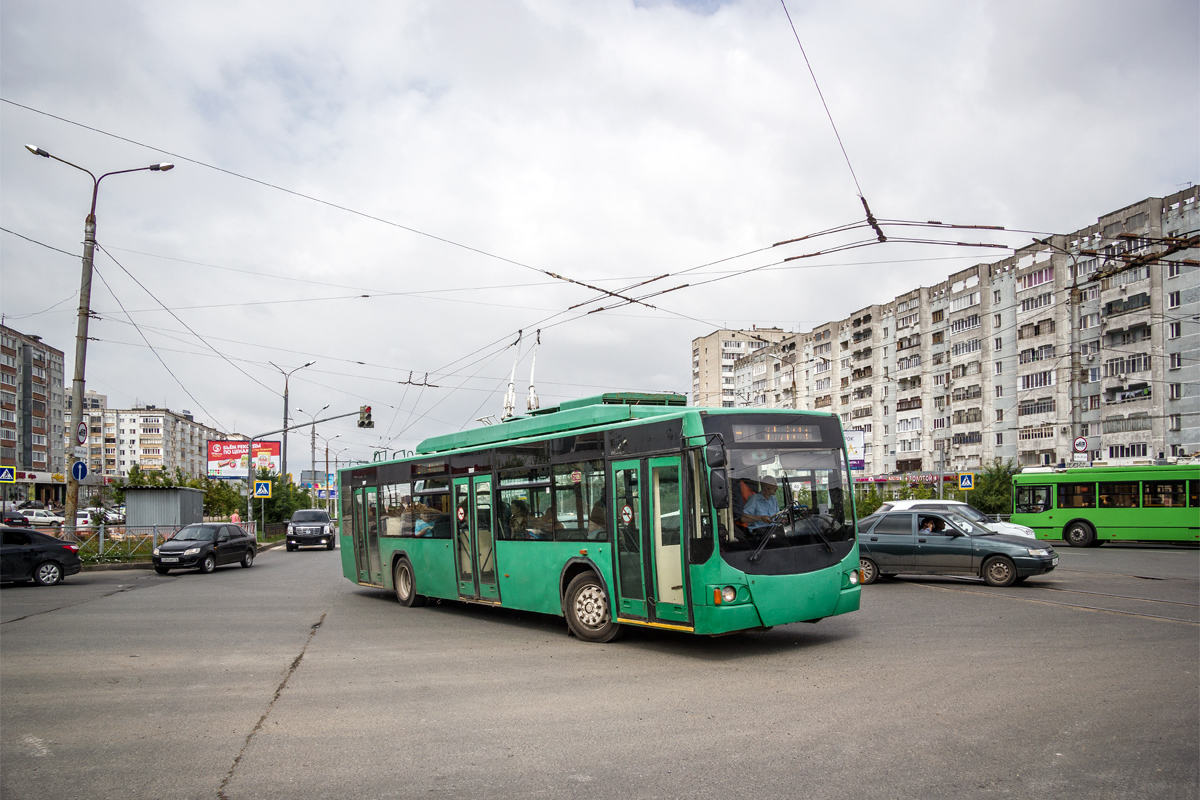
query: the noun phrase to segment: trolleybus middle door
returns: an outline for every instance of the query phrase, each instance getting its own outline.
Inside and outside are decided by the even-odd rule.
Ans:
[[[681,459],[676,456],[649,459],[649,523],[647,532],[650,537],[650,545],[646,550],[653,562],[650,572],[653,576],[654,617],[664,621],[688,622],[688,611],[684,578],[685,570],[683,562],[683,499],[681,493]]]
[[[613,503],[612,508],[616,538],[616,548],[617,616],[648,619],[644,585],[644,569],[641,555],[642,547],[642,534],[641,461],[615,461],[612,466]]]

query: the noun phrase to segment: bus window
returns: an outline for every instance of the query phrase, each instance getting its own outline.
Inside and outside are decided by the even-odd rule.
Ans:
[[[1051,485],[1030,485],[1028,486],[1018,486],[1015,501],[1014,509],[1015,513],[1039,513],[1050,510]]]
[[[1200,481],[1196,480],[1188,480],[1189,492],[1189,506],[1195,508],[1200,507]]]
[[[412,504],[411,489],[410,483],[382,485],[379,489],[379,502],[381,507],[382,523],[380,535],[386,537],[413,536],[413,526],[412,515],[404,515],[408,508]]]
[[[1100,508],[1138,508],[1139,483],[1135,482],[1101,482],[1099,486],[1099,494]]]
[[[1144,481],[1143,486],[1143,507],[1150,508],[1173,508],[1186,506],[1185,482],[1181,480],[1176,481]]]
[[[413,536],[425,538],[451,538],[451,523],[450,519],[451,501],[448,481],[444,479],[431,479],[417,482],[412,505],[406,509],[405,519],[402,523],[402,529],[407,529],[409,525],[407,519],[411,517]],[[436,493],[431,492],[438,489],[443,490]]]
[[[693,505],[693,522],[688,525],[690,538],[687,553],[689,564],[705,564],[711,557],[714,551],[713,527],[710,506],[709,488],[703,459],[699,455],[700,451],[694,450],[689,452],[686,464],[690,478],[691,490],[690,494]]]
[[[1082,483],[1070,484],[1064,483],[1058,485],[1058,500],[1057,507],[1062,508],[1096,508],[1096,488],[1094,483]]]

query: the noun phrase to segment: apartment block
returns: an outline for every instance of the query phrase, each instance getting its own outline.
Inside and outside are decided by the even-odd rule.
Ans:
[[[0,326],[0,465],[14,467],[22,499],[58,500],[65,483],[63,476],[65,465],[63,445],[64,422],[64,352],[44,344],[38,336],[26,335],[6,326]]]
[[[1095,225],[1024,247],[1005,259],[960,270],[934,286],[920,287],[809,330],[756,340],[755,347],[723,347],[716,356],[712,342],[738,342],[737,331],[720,331],[693,342],[693,396],[697,405],[756,406],[827,410],[839,415],[845,428],[863,430],[868,474],[970,470],[998,457],[1029,465],[1080,461],[1119,464],[1158,458],[1200,455],[1200,265],[1198,191],[1195,187],[1166,198],[1150,198],[1100,217]],[[1086,453],[1076,456],[1073,442],[1086,439]]]
[[[734,390],[734,374],[733,365],[738,358],[784,338],[785,332],[777,328],[756,328],[749,331],[719,330],[707,336],[693,340],[693,389],[692,394],[693,404],[714,407],[733,407],[740,404]]]

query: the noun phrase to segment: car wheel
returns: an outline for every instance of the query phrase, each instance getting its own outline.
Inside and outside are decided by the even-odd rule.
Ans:
[[[295,546],[291,543],[289,542],[285,544],[285,547],[287,552],[291,552],[295,550]]]
[[[155,572],[160,575],[167,575],[171,568],[163,567],[155,567]]]
[[[426,598],[415,592],[415,575],[411,563],[406,559],[402,558],[397,562],[394,572],[394,587],[398,603],[405,607],[425,606]]]
[[[333,550],[335,546],[335,542],[332,538],[328,541],[326,546],[327,550]]]
[[[1017,572],[1014,564],[1009,558],[1002,556],[994,556],[985,562],[982,569],[982,574],[985,581],[989,586],[1004,587],[1012,585],[1017,580]]]
[[[240,562],[241,566],[244,568],[250,568],[253,564],[255,556],[255,553],[253,549],[247,549],[247,550]]]
[[[210,574],[215,570],[216,564],[215,557],[211,552],[203,558],[199,568],[202,573],[206,574]]]
[[[868,558],[860,557],[860,570],[862,574],[861,585],[868,585],[873,584],[880,576],[878,568],[875,562]]]
[[[33,580],[37,585],[46,586],[58,584],[63,580],[63,574],[62,567],[56,562],[50,561],[46,561],[37,565],[34,569],[32,575]]]
[[[611,641],[621,634],[621,626],[614,621],[608,596],[600,579],[592,571],[579,574],[569,583],[565,595],[564,609],[569,628],[578,638],[590,642],[602,643]]]
[[[1095,540],[1095,533],[1091,525],[1086,522],[1079,521],[1070,524],[1064,532],[1063,537],[1067,544],[1073,547],[1087,547],[1092,546]]]

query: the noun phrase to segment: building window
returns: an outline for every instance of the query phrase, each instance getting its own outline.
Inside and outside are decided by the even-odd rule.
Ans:
[[[998,375],[1002,374],[1002,362],[997,361],[994,365],[994,374]]]
[[[1168,338],[1173,339],[1181,338],[1181,322],[1171,322],[1169,325],[1169,331]]]
[[[1003,421],[1003,410],[997,409],[995,412],[996,421],[999,422]]]
[[[1003,433],[995,433],[995,444],[998,446],[1003,444]]]
[[[1178,383],[1173,383],[1169,385],[1169,399],[1174,400],[1181,399],[1182,395],[1182,384]]]
[[[995,388],[995,397],[1000,398],[998,397],[1003,397],[1003,386],[998,384]]]
[[[1170,369],[1177,369],[1182,367],[1182,353],[1172,353],[1169,355],[1170,363]]]
[[[1094,395],[1089,398],[1088,410],[1098,410],[1100,407],[1100,403],[1101,399],[1100,395]]]
[[[997,303],[1001,302],[1001,293],[998,289],[993,292],[993,302]]]
[[[1182,427],[1182,414],[1173,414],[1169,416],[1169,430],[1174,431],[1180,431]]]
[[[1168,294],[1168,308],[1172,309],[1177,308],[1181,305],[1180,298],[1180,291],[1175,291]]]

